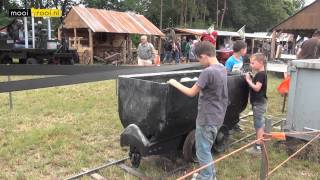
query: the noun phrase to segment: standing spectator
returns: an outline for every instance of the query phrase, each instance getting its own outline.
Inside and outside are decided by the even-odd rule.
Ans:
[[[283,45],[284,54],[288,54],[288,42],[286,42],[284,46]]]
[[[293,54],[293,42],[292,41],[288,41],[288,54]]]
[[[312,38],[302,43],[301,48],[297,54],[297,58],[300,59],[319,59],[320,57],[320,30],[316,30],[314,33]]]
[[[270,54],[271,48],[270,42],[266,42],[266,40],[263,44],[263,47],[262,47],[264,55],[267,57],[267,60]]]
[[[171,63],[172,55],[172,50],[173,46],[172,45],[172,41],[170,39],[166,38],[164,45],[164,51],[165,49],[164,54],[163,64],[164,63],[170,61]]]
[[[238,72],[242,69],[243,63],[243,56],[245,56],[247,51],[247,44],[242,40],[237,40],[233,45],[233,55],[229,57],[227,61],[225,62],[225,66],[228,72]],[[238,123],[233,127],[233,130],[238,131],[243,131]],[[240,120],[240,118],[238,116],[237,122],[241,121]]]
[[[228,103],[227,74],[227,72],[223,65],[217,60],[215,47],[209,42],[199,42],[195,47],[195,54],[201,65],[206,67],[201,73],[197,82],[190,88],[187,87],[181,84],[174,79],[170,79],[168,83],[179,90],[186,95],[192,97],[200,93],[198,100],[198,112],[196,120],[195,140],[196,146],[196,154],[201,167],[213,161],[211,152],[212,146],[215,141],[219,128],[222,126],[224,119]],[[211,180],[216,179],[216,174],[213,164],[204,169],[198,174],[194,174],[196,180]]]
[[[183,58],[187,58],[188,51],[187,50],[187,42],[188,44],[186,36],[184,36],[181,42],[181,49]]]
[[[262,53],[257,53],[253,55],[252,56],[250,60],[250,65],[252,69],[256,72],[256,75],[252,78],[250,74],[248,73],[246,74],[246,78],[245,78],[250,88],[250,102],[252,106],[254,123],[254,127],[256,131],[256,137],[257,141],[255,146],[250,149],[247,150],[247,152],[255,154],[261,154],[261,146],[262,140],[258,140],[263,137],[264,131],[264,123],[265,125],[264,113],[266,112],[267,102],[267,95],[266,97],[267,89],[267,75],[265,71],[265,66],[266,62],[265,57]]]
[[[181,47],[180,43],[180,39],[178,38],[173,44],[173,53],[172,53],[176,64],[178,64],[180,61]]]
[[[186,54],[187,63],[188,62],[190,62],[190,58],[189,55],[191,50],[192,44],[192,39],[189,39],[186,45],[186,50],[185,48]]]
[[[141,35],[141,42],[138,47],[137,54],[138,52],[138,65],[143,66],[153,65],[152,64],[152,63],[155,57],[155,51],[153,45],[147,41],[147,36],[143,35],[142,37]]]
[[[191,62],[195,62],[196,60],[195,53],[194,55],[194,51],[195,45],[199,42],[197,40],[193,40],[192,43],[191,47],[189,51],[189,61]]]
[[[228,59],[225,64],[225,66],[228,72],[236,71],[240,70],[243,64],[243,57],[246,54],[247,50],[247,46],[245,42],[241,40],[237,40],[234,44],[233,47],[233,51],[234,51],[232,56],[228,58]]]

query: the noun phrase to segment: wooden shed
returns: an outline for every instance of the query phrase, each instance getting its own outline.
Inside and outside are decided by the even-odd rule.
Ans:
[[[270,32],[272,32],[271,54],[271,58],[275,58],[275,47],[276,39],[279,35],[281,33],[289,33],[294,35],[293,39],[294,41],[293,43],[295,47],[296,42],[295,41],[299,35],[302,37],[311,37],[313,33],[316,29],[320,29],[320,0],[315,0],[314,2],[307,6],[302,9],[296,13],[278,24],[272,28],[271,28]]]
[[[132,44],[131,35],[135,34],[138,35],[147,35],[152,42],[164,35],[158,28],[142,15],[129,12],[119,12],[102,9],[88,8],[73,6],[63,21],[63,29],[69,40],[69,46],[76,48],[78,51],[80,59],[80,63],[87,64],[92,64],[94,58],[106,60],[114,58],[117,56],[125,63],[129,63],[132,59]],[[58,35],[61,39],[61,29],[60,27]]]

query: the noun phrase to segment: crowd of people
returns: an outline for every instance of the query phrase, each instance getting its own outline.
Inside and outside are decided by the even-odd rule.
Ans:
[[[162,63],[172,63],[176,64],[190,62],[196,62],[197,60],[195,56],[194,51],[195,44],[199,42],[199,40],[192,39],[188,39],[185,35],[181,41],[181,38],[171,39],[167,37],[165,39],[163,45],[163,52]],[[154,59],[158,55],[157,52],[154,47],[151,43],[147,41],[147,36],[141,36],[140,41],[140,43],[137,50],[138,56],[138,65],[146,66],[151,65],[152,65]]]
[[[164,48],[163,64],[164,63],[174,63],[178,64],[182,62],[191,62],[196,61],[194,53],[194,45],[198,42],[197,40],[189,39],[188,40],[186,36],[185,35],[182,39],[178,38],[175,40],[167,38],[165,39],[163,48]]]

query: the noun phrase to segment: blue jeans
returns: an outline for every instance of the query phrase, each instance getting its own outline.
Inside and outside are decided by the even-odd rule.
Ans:
[[[174,51],[173,53],[173,57],[176,63],[179,63],[180,58],[180,54],[179,51]]]
[[[167,62],[169,60],[171,63],[172,59],[172,52],[170,51],[165,51],[164,53],[164,57],[163,62]]]
[[[199,161],[200,166],[203,166],[213,161],[213,158],[211,152],[212,146],[215,140],[218,131],[216,126],[210,125],[206,125],[202,126],[197,124],[196,127],[195,135],[196,145],[196,154]],[[197,175],[197,180],[212,180],[216,175],[214,165],[212,165],[200,171],[198,177]]]

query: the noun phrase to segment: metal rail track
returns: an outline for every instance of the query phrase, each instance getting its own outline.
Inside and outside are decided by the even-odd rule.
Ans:
[[[123,163],[130,158],[128,157],[121,159],[111,162],[106,163],[100,166],[90,169],[87,170],[78,174],[72,176],[65,179],[66,180],[72,180],[77,179],[86,175],[89,175],[96,172],[100,170],[111,166],[114,165],[121,163]]]
[[[87,169],[80,173],[67,178],[64,180],[72,180],[80,178],[84,176],[91,175],[105,168],[115,165],[126,172],[127,173],[132,175],[140,179],[145,180],[164,180],[172,176],[173,176],[182,171],[184,171],[190,168],[190,164],[189,163],[185,163],[182,165],[170,171],[159,177],[153,177],[147,176],[143,173],[139,171],[124,164],[127,159],[128,161],[129,157],[127,157],[122,159],[116,160],[110,160],[106,163],[99,166],[91,169]],[[252,133],[248,135],[233,142],[228,145],[229,147],[241,142],[255,135],[255,133]],[[99,178],[95,178],[95,176],[92,176],[92,178],[97,180],[108,179],[98,174],[95,175]],[[275,126],[279,124],[284,120],[282,119],[272,124],[272,126]],[[240,119],[242,119],[251,115],[245,115],[245,116]]]
[[[124,164],[127,159],[128,161],[129,157],[127,157],[122,159],[116,160],[110,160],[106,163],[94,168],[88,169],[86,169],[82,172],[69,177],[65,178],[65,180],[73,180],[78,179],[85,176],[90,176],[94,179],[98,180],[102,180],[107,179],[99,174],[97,172],[101,170],[115,165],[116,166],[127,173],[136,177],[143,180],[164,180],[172,176],[181,171],[185,171],[186,170],[190,167],[188,163],[186,163],[168,172],[161,176],[157,177],[152,177],[148,176],[141,172]]]

